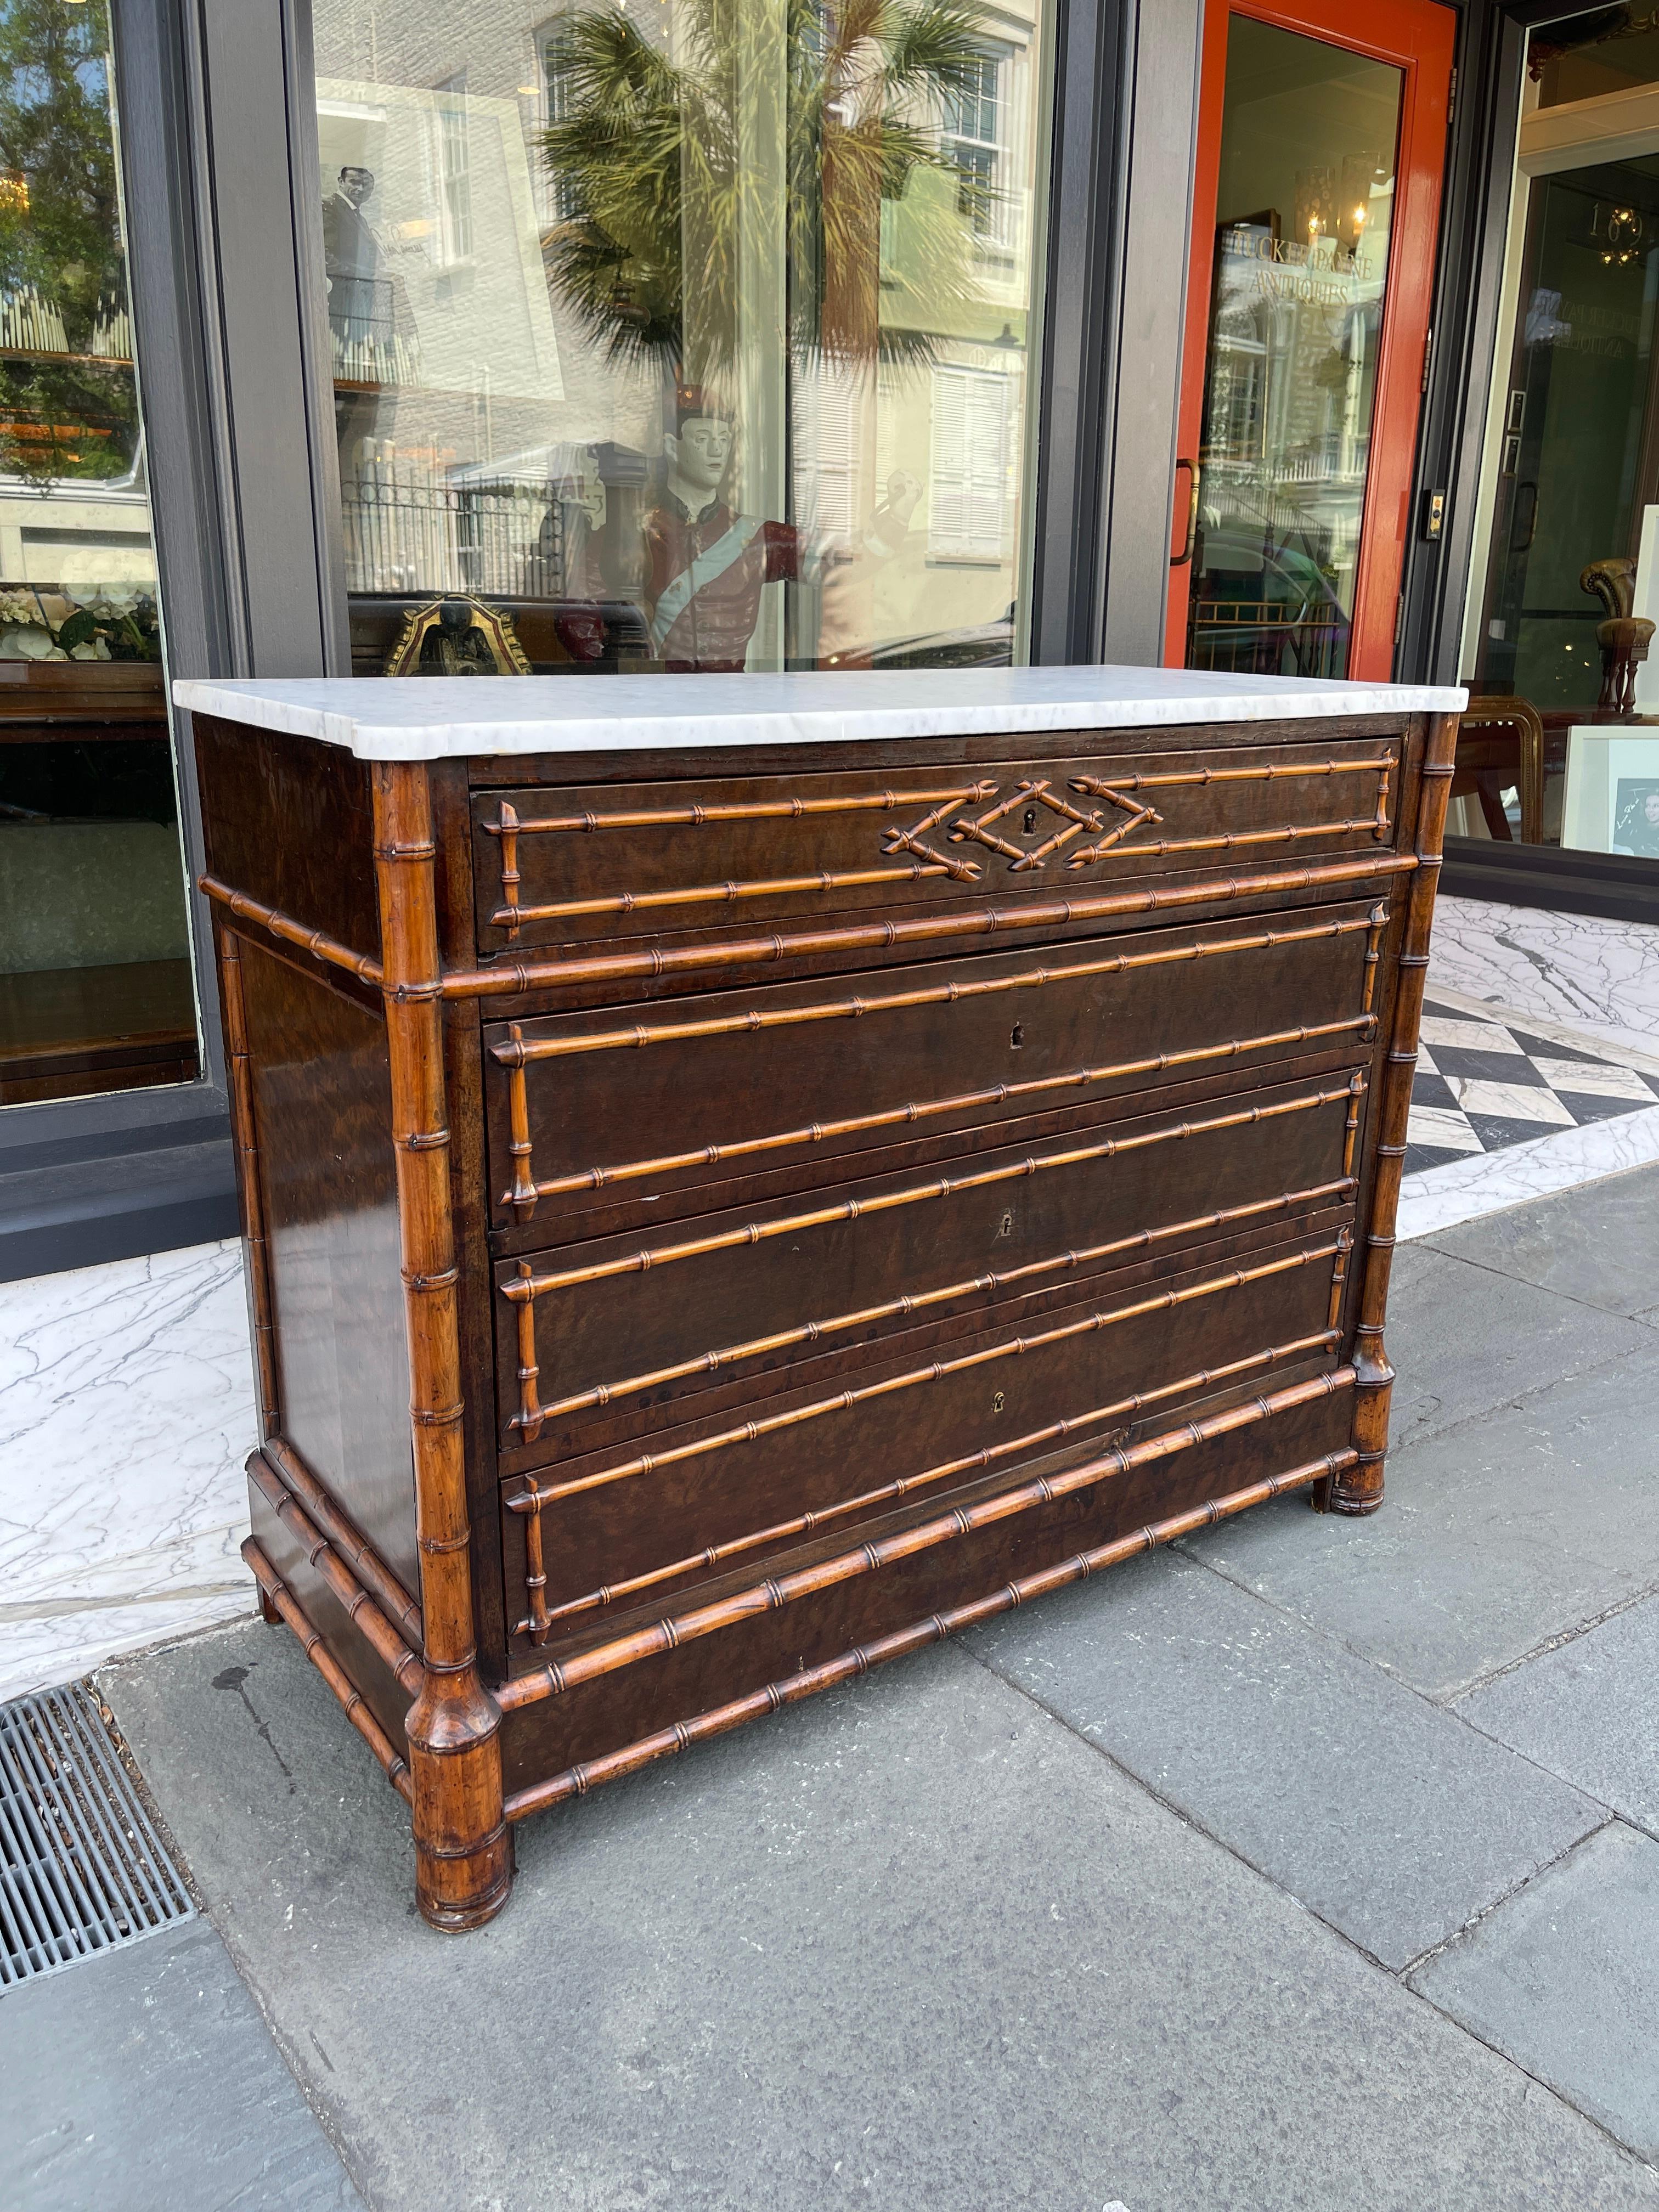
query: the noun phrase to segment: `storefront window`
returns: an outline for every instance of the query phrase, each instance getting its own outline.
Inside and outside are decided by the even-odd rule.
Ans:
[[[360,674],[994,665],[1024,658],[1032,414],[1029,373],[1041,296],[1044,4],[966,0],[604,0],[550,11],[546,0],[438,0],[422,9],[388,10],[369,0],[316,0],[314,27],[324,246],[354,670]]]
[[[1659,860],[1659,663],[1649,652],[1659,614],[1659,40],[1650,17],[1606,9],[1550,25],[1533,33],[1522,108],[1497,376],[1490,404],[1464,659],[1477,700],[1460,752],[1451,828],[1459,834]]]
[[[102,0],[0,0],[0,1104],[186,1080],[198,1073],[198,1028],[118,187],[108,15]]]

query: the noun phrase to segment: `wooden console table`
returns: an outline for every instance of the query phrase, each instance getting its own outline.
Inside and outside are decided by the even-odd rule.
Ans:
[[[249,1462],[253,1534],[245,1550],[269,1618],[289,1624],[412,1809],[420,1909],[441,1928],[476,1925],[507,1899],[514,1820],[1261,1500],[1304,1487],[1321,1507],[1365,1514],[1380,1503],[1390,1380],[1382,1332],[1434,889],[1462,693],[1155,671],[1050,669],[727,678],[182,683],[199,758],[265,1440]]]

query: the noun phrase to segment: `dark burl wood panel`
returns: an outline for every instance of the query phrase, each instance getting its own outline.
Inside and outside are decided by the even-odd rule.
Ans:
[[[385,1025],[289,961],[245,941],[242,959],[274,1322],[283,1432],[408,1589],[418,1588],[409,1420],[410,1384],[403,1298]]]
[[[280,909],[362,954],[379,955],[380,931],[372,857],[373,828],[367,767],[339,748],[198,715],[193,717],[208,872],[259,902]]]

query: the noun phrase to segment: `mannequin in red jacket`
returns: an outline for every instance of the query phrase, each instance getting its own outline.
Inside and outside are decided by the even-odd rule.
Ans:
[[[663,501],[644,517],[647,615],[653,653],[672,671],[741,672],[759,614],[762,592],[769,583],[801,580],[818,555],[796,526],[737,514],[720,495],[734,447],[733,422],[699,391],[680,392],[677,432],[665,440],[667,475]],[[872,518],[853,555],[854,561],[885,561],[903,542],[922,487],[908,471],[896,471],[888,479],[886,500]]]

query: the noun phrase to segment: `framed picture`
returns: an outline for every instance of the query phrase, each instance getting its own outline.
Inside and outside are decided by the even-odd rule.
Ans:
[[[1569,731],[1561,841],[1564,847],[1659,860],[1659,725],[1644,727],[1576,727]]]

